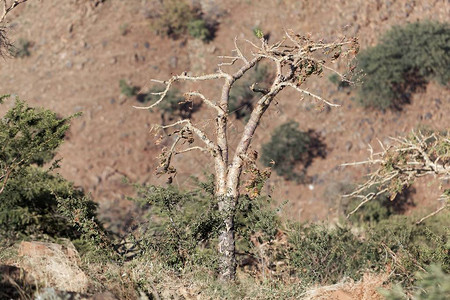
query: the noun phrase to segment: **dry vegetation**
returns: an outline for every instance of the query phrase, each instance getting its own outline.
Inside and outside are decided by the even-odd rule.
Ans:
[[[82,270],[82,287],[76,290],[80,298],[160,299],[443,299],[450,293],[449,204],[450,106],[448,87],[448,16],[450,9],[449,1],[342,1],[333,4],[327,1],[171,1],[133,0],[71,1],[1,0],[0,55],[5,56],[0,69],[0,93],[14,96],[0,98],[1,126],[0,143],[0,297],[31,299],[36,291],[44,298],[67,299],[71,287],[57,286],[64,271]],[[361,70],[355,60],[340,60],[348,54],[355,55],[361,47],[363,54],[357,57],[366,70]],[[33,106],[42,106],[56,112],[33,109],[13,99],[16,94]],[[39,253],[57,249],[57,259],[39,259]],[[41,240],[42,244],[29,244],[33,252],[23,250],[24,241]],[[236,267],[236,282],[225,283],[219,278],[232,279]],[[159,139],[153,136],[155,125],[161,129]],[[401,63],[383,61],[402,56]],[[233,235],[233,246],[222,237]],[[406,44],[412,33],[421,36]],[[230,253],[226,269],[223,252]],[[84,116],[62,118],[82,111]],[[416,49],[431,49],[431,56]],[[392,88],[378,91],[383,84]],[[140,105],[149,111],[135,110]]]

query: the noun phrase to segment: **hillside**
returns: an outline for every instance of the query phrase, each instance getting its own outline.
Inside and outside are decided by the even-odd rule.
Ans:
[[[182,72],[203,73],[214,70],[219,60],[217,56],[228,55],[233,47],[233,37],[255,39],[252,30],[257,27],[270,34],[270,41],[277,41],[286,29],[327,39],[336,36],[357,36],[363,49],[376,44],[380,36],[392,26],[420,20],[448,21],[450,6],[449,1],[374,1],[369,4],[365,1],[193,1],[200,5],[205,15],[218,21],[216,36],[212,42],[204,43],[199,40],[182,38],[175,40],[159,36],[151,29],[149,20],[156,3],[144,0],[108,0],[97,5],[92,1],[75,0],[61,1],[43,1],[31,0],[13,12],[10,18],[11,36],[13,40],[25,39],[31,42],[30,57],[3,60],[0,67],[0,94],[15,94],[34,106],[43,106],[66,116],[82,110],[83,116],[73,121],[69,136],[58,153],[62,160],[60,174],[92,194],[94,200],[101,204],[101,213],[106,218],[125,221],[133,207],[125,198],[133,193],[133,189],[121,182],[124,175],[132,182],[164,183],[165,179],[155,176],[156,159],[163,145],[156,145],[154,136],[149,132],[152,124],[161,122],[159,113],[135,110],[131,106],[139,103],[133,98],[127,98],[120,94],[119,82],[122,78],[146,92],[151,86],[150,78],[165,79]],[[368,144],[378,147],[378,139],[389,146],[388,136],[404,135],[420,125],[441,129],[450,128],[450,95],[446,89],[431,82],[424,92],[415,94],[410,105],[406,105],[401,112],[365,110],[350,100],[356,94],[349,90],[338,91],[326,76],[309,84],[310,91],[319,93],[343,106],[329,110],[318,110],[311,99],[300,100],[294,92],[283,91],[277,105],[270,108],[253,140],[253,149],[259,151],[260,144],[267,142],[274,128],[288,120],[296,120],[300,125],[300,129],[316,131],[326,146],[326,158],[316,158],[308,169],[308,174],[313,180],[310,184],[302,185],[287,181],[273,174],[268,187],[278,201],[290,200],[284,210],[284,216],[298,220],[333,220],[338,217],[339,197],[342,188],[358,181],[367,170],[360,168],[339,167],[342,163],[365,160]],[[190,186],[189,176],[201,176],[205,172],[210,173],[213,169],[206,156],[186,154],[175,158],[178,174],[174,183],[182,187]],[[423,182],[410,197],[422,210],[436,209],[437,189],[429,189],[429,182]],[[193,114],[193,119],[208,130],[209,120],[207,111],[202,109]],[[186,85],[180,89],[200,89],[207,95],[217,95],[216,86]],[[231,132],[243,129],[241,121],[233,120]]]

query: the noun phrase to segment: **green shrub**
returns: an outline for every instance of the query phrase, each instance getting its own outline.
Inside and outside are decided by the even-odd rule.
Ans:
[[[396,26],[384,35],[378,45],[359,53],[359,68],[367,74],[359,91],[358,102],[367,107],[372,107],[380,109],[385,109],[389,108],[400,109],[404,103],[409,103],[412,92],[424,87],[429,80],[436,80],[443,85],[448,85],[450,78],[450,71],[448,67],[450,63],[449,49],[450,45],[450,25],[446,23],[426,22],[415,22],[402,27]]]
[[[338,74],[334,73],[328,77],[330,81],[331,82],[337,86],[338,90],[340,90],[344,88],[346,88],[350,86],[350,83],[347,81],[342,80],[340,76]]]
[[[445,216],[431,220],[421,226],[417,226],[414,219],[401,216],[394,216],[388,219],[383,220],[371,227],[366,229],[359,235],[355,235],[349,227],[336,226],[335,228],[329,228],[322,225],[312,224],[306,225],[292,224],[288,234],[288,246],[285,253],[288,263],[294,273],[307,283],[320,284],[332,284],[347,276],[357,280],[366,270],[378,272],[389,268],[391,275],[390,280],[395,283],[401,283],[406,290],[410,290],[414,287],[416,279],[415,273],[433,264],[438,264],[447,274],[450,269],[449,221]]]
[[[294,273],[309,284],[325,284],[336,283],[345,276],[355,279],[359,279],[368,266],[367,263],[371,253],[367,250],[367,245],[352,233],[350,229],[345,227],[338,227],[330,229],[322,225],[314,225],[316,224],[305,225],[295,224],[288,236],[289,247],[287,251],[287,254],[290,265],[294,267]]]
[[[58,167],[56,160],[49,169],[44,169],[43,165],[51,163],[57,149],[63,140],[71,118],[58,118],[55,113],[48,110],[42,110],[28,107],[25,103],[17,100],[14,107],[8,111],[0,121],[0,186],[5,188],[0,192],[0,237],[11,239],[27,236],[39,237],[44,235],[51,238],[61,238],[80,239],[91,246],[100,247],[99,243],[92,245],[93,237],[99,235],[105,237],[105,233],[98,221],[96,215],[97,205],[85,196],[69,182],[60,176],[52,174],[52,170]]]
[[[121,94],[125,95],[127,97],[133,97],[137,95],[139,91],[139,87],[135,86],[129,86],[125,79],[121,79],[119,82],[119,86],[121,90]]]
[[[401,285],[398,284],[389,290],[381,290],[382,295],[388,300],[399,300],[408,299],[412,294],[412,299],[419,300],[447,300],[450,294],[450,274],[444,273],[438,265],[432,265],[422,272],[417,272],[415,286],[412,292],[406,292]]]
[[[416,219],[402,216],[394,216],[388,219],[382,221],[367,230],[367,240],[372,241],[377,248],[378,261],[386,260],[390,262],[391,268],[396,271],[393,280],[401,281],[406,286],[411,286],[414,280],[414,273],[433,263],[441,266],[445,272],[450,272],[450,244],[448,239],[450,235],[450,224],[448,218],[444,216],[440,218],[429,219],[427,223],[419,226],[415,224]]]
[[[208,25],[205,20],[201,19],[194,19],[188,23],[187,29],[190,36],[195,37],[193,38],[199,39],[205,42],[209,41],[213,39],[213,34],[208,26]]]
[[[29,48],[31,47],[31,42],[23,38],[21,38],[10,48],[10,52],[13,57],[23,58],[31,55]]]
[[[262,146],[261,162],[266,166],[270,166],[276,171],[279,176],[282,176],[289,180],[295,180],[299,182],[306,182],[306,169],[316,156],[325,157],[325,146],[320,140],[318,136],[311,131],[305,132],[298,130],[298,123],[290,121],[275,129],[273,133],[270,141]],[[304,167],[299,171],[295,171],[295,169],[299,164]]]
[[[214,178],[210,176],[206,182],[202,182],[194,178],[196,184],[199,188],[189,192],[179,190],[172,186],[166,188],[153,186],[142,186],[138,188],[139,197],[134,200],[141,204],[146,210],[146,216],[148,223],[145,227],[145,231],[140,248],[149,253],[153,253],[160,257],[167,265],[177,270],[194,265],[207,267],[211,270],[216,271],[218,267],[217,242],[217,237],[223,222],[218,210],[217,200],[214,196]],[[261,197],[251,199],[244,194],[239,200],[236,222],[237,247],[239,252],[247,254],[254,254],[250,237],[258,232],[262,240],[268,241],[274,238],[280,224],[275,210],[270,208],[269,198]]]
[[[209,24],[202,17],[201,12],[193,8],[183,0],[164,0],[161,4],[160,12],[152,22],[152,27],[156,30],[157,34],[163,35],[175,39],[184,36],[186,33],[195,38],[200,39],[205,42],[212,40],[214,38],[215,24]]]
[[[357,224],[373,225],[394,215],[403,214],[408,206],[414,206],[410,199],[410,189],[406,189],[401,193],[396,195],[395,199],[391,199],[389,193],[385,193],[377,197],[366,203],[350,216],[349,220]],[[347,202],[342,204],[344,214],[347,215],[357,207],[361,202],[361,198],[350,198]],[[373,192],[377,192],[378,187],[374,187],[365,192],[368,194]]]

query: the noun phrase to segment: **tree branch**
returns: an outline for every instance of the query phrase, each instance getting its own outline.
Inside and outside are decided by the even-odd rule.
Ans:
[[[3,12],[1,16],[0,17],[0,23],[3,23],[5,19],[7,14],[16,7],[20,4],[27,2],[27,0],[14,0],[12,4],[8,7],[7,2],[7,0],[3,0]]]

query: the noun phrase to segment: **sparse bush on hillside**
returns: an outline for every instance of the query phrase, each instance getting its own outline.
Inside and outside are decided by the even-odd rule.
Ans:
[[[129,85],[126,80],[122,79],[119,81],[119,85],[121,92],[121,94],[125,95],[127,97],[133,97],[137,95],[140,87]]]
[[[415,206],[411,201],[410,196],[411,191],[409,189],[405,189],[402,193],[398,194],[394,199],[390,199],[388,192],[380,195],[360,208],[353,214],[349,218],[350,221],[358,224],[375,224],[383,220],[387,219],[392,215],[404,213],[408,207]],[[344,215],[347,215],[357,207],[361,202],[359,198],[352,198],[342,203]],[[377,191],[377,187],[367,190],[367,194],[372,193]]]
[[[21,38],[9,48],[10,50],[11,55],[14,57],[23,58],[27,57],[31,55],[29,48],[31,47],[31,42],[23,38]]]
[[[176,39],[186,34],[188,34],[193,37],[201,40],[207,42],[213,39],[216,24],[208,24],[208,22],[202,18],[202,12],[192,7],[184,0],[164,0],[161,4],[160,11],[152,21],[152,27],[156,30],[157,34],[164,35],[174,39]]]
[[[325,146],[320,140],[318,136],[311,131],[305,132],[298,130],[298,123],[290,121],[275,129],[273,133],[270,141],[262,146],[262,151],[261,160],[264,165],[272,167],[276,171],[278,175],[284,177],[289,180],[295,180],[299,182],[307,182],[306,169],[311,163],[313,158],[318,156],[323,157],[326,155]],[[303,165],[301,171],[296,171],[299,165]]]
[[[384,35],[379,44],[360,53],[359,57],[359,67],[366,75],[359,91],[358,102],[364,106],[380,109],[400,109],[405,103],[409,103],[412,93],[423,88],[429,80],[437,80],[440,84],[448,86],[450,79],[450,54],[450,24],[446,23],[426,22],[416,22],[401,27],[397,25]]]
[[[381,143],[382,151],[374,154],[372,148],[370,157],[365,161],[361,163],[350,163],[345,165],[350,165],[369,164],[378,166],[375,170],[367,176],[367,180],[356,188],[355,191],[344,197],[354,197],[359,199],[359,204],[351,211],[346,215],[349,217],[355,213],[366,204],[384,194],[388,195],[390,200],[401,199],[396,197],[403,193],[412,186],[417,178],[426,176],[433,177],[443,183],[450,177],[450,168],[448,164],[450,161],[450,143],[448,131],[438,131],[426,130],[423,132],[413,132],[406,137],[393,139],[395,143],[389,147],[384,147]],[[430,217],[441,211],[447,210],[450,206],[450,189],[444,189],[438,200],[442,203],[439,209],[418,221],[418,224],[426,218]]]

